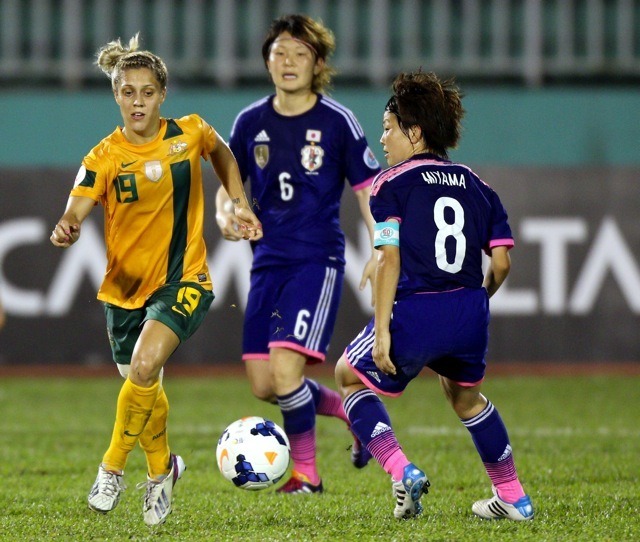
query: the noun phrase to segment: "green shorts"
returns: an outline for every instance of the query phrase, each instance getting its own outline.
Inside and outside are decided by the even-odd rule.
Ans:
[[[130,364],[134,348],[142,330],[142,325],[148,320],[156,320],[161,322],[171,329],[182,342],[189,338],[199,327],[207,313],[215,295],[211,291],[206,290],[196,283],[186,282],[164,285],[149,297],[144,306],[138,309],[129,310],[107,303],[103,304],[107,322],[107,330],[114,361],[120,364]]]

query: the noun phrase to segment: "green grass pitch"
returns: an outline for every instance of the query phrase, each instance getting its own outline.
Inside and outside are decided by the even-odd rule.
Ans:
[[[227,424],[243,415],[260,415],[282,422],[278,409],[255,400],[242,377],[172,378],[169,364],[164,380],[171,407],[169,428],[171,448],[182,455],[189,467],[174,493],[174,512],[163,526],[151,531],[141,520],[142,492],[134,486],[145,479],[144,455],[138,448],[131,454],[124,479],[128,487],[116,509],[106,516],[88,510],[86,497],[110,437],[117,394],[122,382],[114,369],[114,378],[13,378],[0,381],[0,540],[168,540],[191,541],[369,540],[492,541],[640,541],[640,378],[627,376],[533,377],[490,377],[482,390],[499,409],[509,430],[520,477],[537,510],[534,522],[483,521],[473,516],[470,507],[476,499],[490,497],[490,484],[469,436],[443,398],[435,378],[423,377],[413,382],[403,397],[386,401],[399,438],[408,457],[428,473],[433,487],[423,499],[425,514],[412,521],[395,521],[389,478],[374,461],[360,472],[350,465],[348,448],[352,440],[342,421],[320,417],[318,424],[318,463],[325,487],[324,495],[303,496],[277,495],[272,489],[254,493],[236,489],[219,474],[214,458],[217,438]]]

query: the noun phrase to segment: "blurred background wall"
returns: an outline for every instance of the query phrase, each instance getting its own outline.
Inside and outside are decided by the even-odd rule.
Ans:
[[[9,320],[0,335],[0,364],[71,363],[90,365],[110,362],[102,308],[94,298],[105,264],[100,209],[96,209],[84,227],[80,243],[66,251],[55,250],[48,241],[49,232],[62,211],[83,155],[122,122],[107,79],[93,64],[97,48],[118,36],[125,40],[140,30],[143,46],[164,57],[170,71],[169,92],[162,114],[173,118],[197,111],[226,138],[236,113],[271,90],[259,49],[270,21],[282,13],[303,12],[322,19],[336,33],[338,74],[332,95],[356,113],[379,160],[381,115],[395,73],[419,67],[455,77],[467,96],[463,140],[451,159],[466,163],[499,192],[507,209],[516,239],[512,272],[505,287],[493,298],[490,357],[496,361],[556,362],[640,361],[640,195],[637,185],[640,172],[640,0],[181,0],[0,0],[0,292]],[[217,183],[211,172],[207,186],[209,257],[217,296],[205,325],[174,355],[178,363],[223,363],[239,359],[241,326],[251,255],[247,246],[221,241],[214,222],[213,197]],[[353,196],[346,190],[343,222],[348,238],[345,292],[330,356],[335,359],[370,316],[369,294],[356,288],[368,249]]]

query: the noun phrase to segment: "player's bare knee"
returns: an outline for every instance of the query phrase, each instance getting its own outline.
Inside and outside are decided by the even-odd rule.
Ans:
[[[480,413],[485,408],[487,401],[481,393],[477,392],[471,392],[463,394],[454,394],[452,397],[451,404],[454,410],[460,419],[469,419]]]
[[[258,399],[262,401],[274,404],[278,402],[273,391],[270,385],[266,386],[261,383],[257,384],[252,383],[251,390],[253,395]]]
[[[135,384],[144,387],[150,387],[158,381],[162,366],[158,366],[154,363],[145,359],[138,359],[132,359],[129,375],[129,379]]]
[[[353,384],[359,384],[360,382],[357,378],[347,366],[347,363],[343,355],[339,360],[336,365],[334,373],[336,385],[343,399],[355,391],[358,389],[354,389]]]

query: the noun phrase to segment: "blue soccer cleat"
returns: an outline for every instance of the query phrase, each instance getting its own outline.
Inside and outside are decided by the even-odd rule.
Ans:
[[[411,463],[404,468],[403,476],[401,481],[394,481],[392,478],[392,489],[393,495],[396,499],[396,505],[394,511],[394,516],[398,519],[408,519],[420,515],[423,510],[420,500],[422,495],[428,493],[430,483],[425,473],[413,464]]]

